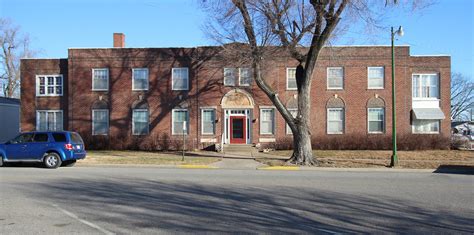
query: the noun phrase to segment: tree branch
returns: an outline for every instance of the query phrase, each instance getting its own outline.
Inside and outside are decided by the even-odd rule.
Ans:
[[[255,79],[257,85],[268,97],[273,103],[277,109],[290,126],[292,128],[296,128],[295,124],[295,120],[291,114],[284,105],[280,99],[278,95],[266,82],[263,78],[261,72],[261,54],[259,48],[257,44],[254,30],[251,18],[249,14],[244,0],[233,0],[233,2],[242,14],[244,25],[245,32],[249,40],[250,46],[252,50],[252,57],[253,71]]]

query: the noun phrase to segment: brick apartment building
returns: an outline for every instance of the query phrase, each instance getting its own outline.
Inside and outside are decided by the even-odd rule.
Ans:
[[[124,34],[114,34],[114,48],[70,48],[66,59],[22,59],[21,64],[21,131],[44,130],[71,130],[79,132],[92,145],[119,149],[128,148],[134,143],[143,144],[164,139],[181,140],[184,132],[190,148],[202,148],[216,143],[233,144],[245,144],[268,143],[291,137],[291,131],[270,101],[252,80],[251,72],[248,66],[239,65],[221,55],[222,47],[173,48],[125,48]],[[354,136],[358,138],[387,138],[391,136],[392,125],[391,48],[387,46],[345,46],[323,48],[314,75],[312,86],[312,107],[311,126],[312,136],[321,140],[337,136]],[[397,46],[395,50],[397,110],[397,130],[400,135],[418,135],[427,134],[447,137],[450,133],[450,93],[450,56],[410,56],[409,46]],[[287,56],[281,55],[268,58],[264,73],[267,80],[292,112],[296,114],[296,83],[294,78],[296,62]]]

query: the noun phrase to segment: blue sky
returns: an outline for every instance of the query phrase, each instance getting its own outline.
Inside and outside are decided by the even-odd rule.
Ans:
[[[126,34],[126,47],[188,47],[213,44],[205,36],[202,30],[202,26],[205,16],[198,6],[198,0],[0,0],[0,16],[10,18],[21,27],[22,31],[28,33],[32,40],[32,48],[40,50],[40,57],[67,57],[67,48],[74,47],[112,47],[112,32],[122,32]],[[436,4],[421,11],[405,13],[401,11],[393,11],[382,24],[387,29],[379,32],[378,36],[361,34],[356,27],[349,29],[349,33],[337,40],[334,44],[341,45],[350,44],[381,44],[386,45],[390,43],[389,27],[403,25],[406,35],[398,40],[396,44],[407,44],[411,46],[411,54],[415,55],[432,54],[447,54],[452,56],[452,71],[460,72],[473,80],[474,74],[474,0],[437,0]]]

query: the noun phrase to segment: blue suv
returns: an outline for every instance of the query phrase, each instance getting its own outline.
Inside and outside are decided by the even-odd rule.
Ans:
[[[55,132],[31,132],[23,133],[11,140],[3,144],[0,144],[0,167],[5,163],[14,162],[42,162],[46,168],[57,168],[62,165],[65,166],[73,166],[77,159],[83,159],[86,157],[86,153],[83,140],[78,133],[65,131]]]

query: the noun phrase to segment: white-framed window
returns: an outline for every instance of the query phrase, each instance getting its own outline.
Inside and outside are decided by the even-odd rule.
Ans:
[[[95,91],[107,91],[109,87],[109,69],[107,68],[95,68],[97,69],[92,69],[92,90]]]
[[[37,119],[36,130],[39,131],[62,131],[63,129],[63,111],[61,110],[37,110],[36,115],[37,113]]]
[[[385,109],[383,108],[368,108],[368,132],[371,133],[383,133],[385,129]]]
[[[368,67],[368,89],[384,89],[384,67]]]
[[[235,68],[224,68],[224,86],[235,86],[236,77],[237,73],[237,69]]]
[[[296,117],[297,113],[298,110],[296,109],[288,109],[288,110],[290,113],[294,118]],[[286,133],[288,134],[292,134],[292,131],[288,124],[286,124]]]
[[[434,99],[438,99],[439,97],[439,78],[438,74],[413,74],[412,77],[412,84],[413,98],[419,98],[423,99],[425,98]]]
[[[148,90],[149,84],[149,73],[147,68],[133,68],[132,71],[132,90],[136,91],[141,90]]]
[[[286,72],[287,80],[287,90],[297,90],[296,75],[296,68],[287,68],[287,74]]]
[[[239,85],[242,86],[250,86],[252,79],[252,70],[249,68],[239,68]]]
[[[274,108],[261,108],[260,111],[260,134],[267,135],[274,135],[275,130],[275,113]]]
[[[328,67],[327,70],[327,89],[343,89],[344,85],[344,71],[343,67]]]
[[[207,108],[201,110],[201,124],[202,126],[201,131],[203,135],[214,135],[215,133],[215,116],[216,114],[215,109]]]
[[[189,90],[189,72],[187,67],[183,67],[179,68],[172,68],[172,90]]]
[[[413,125],[412,129],[413,133],[420,134],[439,134],[439,130],[440,122],[439,120],[428,120],[414,119],[413,121]]]
[[[344,108],[328,108],[327,111],[327,133],[330,134],[343,134],[344,132],[344,122],[345,117],[344,112]]]
[[[147,135],[149,132],[149,113],[148,109],[133,109],[132,118],[132,131],[133,135]]]
[[[108,135],[109,131],[109,110],[107,109],[93,109],[92,112],[92,135]]]
[[[187,109],[173,109],[172,112],[172,134],[175,135],[183,135],[183,131],[185,135],[189,133],[189,113]],[[184,132],[183,128],[183,123],[186,122],[186,130]]]
[[[63,94],[63,76],[61,75],[37,75],[36,78],[36,96],[62,96]]]

